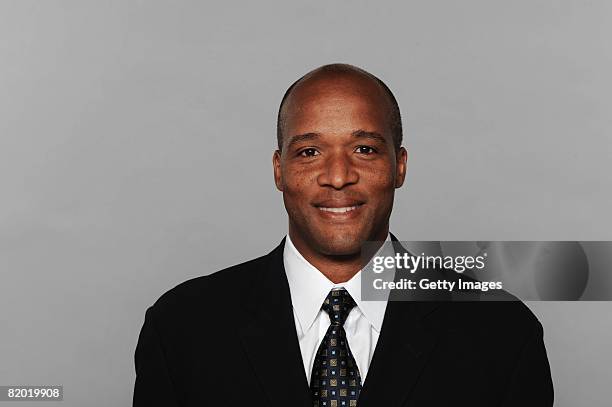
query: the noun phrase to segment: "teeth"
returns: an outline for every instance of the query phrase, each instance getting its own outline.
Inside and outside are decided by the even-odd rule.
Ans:
[[[350,206],[352,207],[333,208],[319,207],[320,210],[325,211],[336,213],[343,213],[351,211],[356,209],[359,206]]]

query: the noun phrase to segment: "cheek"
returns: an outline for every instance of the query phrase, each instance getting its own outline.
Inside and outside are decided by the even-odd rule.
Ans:
[[[368,185],[369,189],[379,191],[393,190],[395,187],[395,182],[394,169],[390,166],[385,166],[384,168],[372,169],[363,171],[361,177],[362,181]]]
[[[302,203],[308,195],[309,188],[316,184],[316,176],[310,172],[295,170],[287,171],[283,174],[284,190],[288,196],[297,201],[296,204]]]
[[[391,165],[384,165],[376,167],[368,167],[354,168],[359,174],[359,188],[364,187],[372,193],[379,196],[384,195],[388,192],[392,193],[395,188],[395,179],[394,174],[395,168]],[[318,188],[318,171],[303,170],[298,168],[285,168],[283,172],[284,189],[286,194],[296,201],[297,205],[300,199],[302,200],[309,195],[309,191]]]

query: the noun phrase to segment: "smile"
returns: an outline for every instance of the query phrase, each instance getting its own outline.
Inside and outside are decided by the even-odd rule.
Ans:
[[[322,207],[318,207],[319,210],[328,212],[339,213],[343,213],[352,211],[357,209],[360,205],[356,205],[354,206],[346,207],[332,208]]]

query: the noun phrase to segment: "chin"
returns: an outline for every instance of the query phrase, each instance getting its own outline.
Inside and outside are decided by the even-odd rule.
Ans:
[[[334,256],[340,256],[359,255],[361,251],[361,247],[365,239],[361,239],[357,234],[331,233],[328,238],[319,239],[319,247],[321,252],[327,255]]]

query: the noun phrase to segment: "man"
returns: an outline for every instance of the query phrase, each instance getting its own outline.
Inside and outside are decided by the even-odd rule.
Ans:
[[[334,64],[320,67],[296,81],[285,94],[278,113],[278,149],[273,156],[274,180],[283,197],[289,220],[289,233],[271,253],[213,274],[188,281],[165,293],[147,312],[135,354],[136,370],[134,406],[447,406],[552,406],[552,384],[539,321],[519,302],[362,301],[360,297],[361,245],[367,241],[398,241],[388,230],[395,189],[402,186],[406,172],[407,152],[403,147],[400,111],[390,90],[375,76],[351,65]]]

